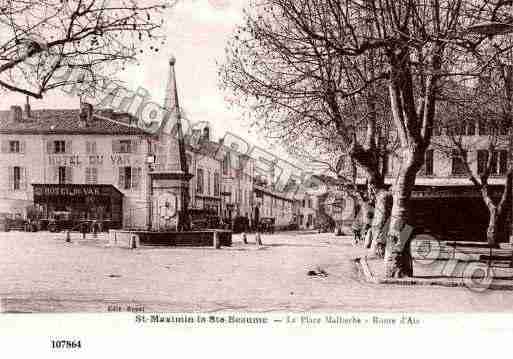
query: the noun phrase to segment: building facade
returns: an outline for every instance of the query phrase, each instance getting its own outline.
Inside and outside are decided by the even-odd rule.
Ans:
[[[458,152],[451,149],[453,145],[445,130],[436,130],[432,142],[425,155],[425,163],[417,175],[414,189],[411,198],[411,207],[409,223],[418,232],[431,234],[440,239],[447,240],[486,241],[486,230],[488,223],[489,213],[479,189],[474,186],[468,176],[464,162]],[[478,178],[490,160],[491,175],[488,181],[491,196],[497,203],[502,194],[506,180],[507,162],[508,153],[507,148],[509,140],[507,128],[502,130],[495,136],[490,136],[490,129],[482,124],[477,123],[472,125],[466,124],[452,130],[452,136],[456,136],[466,150],[464,154],[471,170]],[[327,198],[327,211],[334,219],[338,218],[344,225],[349,225],[358,217],[359,203],[353,198],[342,192],[333,191]],[[506,212],[500,220],[502,230],[499,236],[499,241],[504,242],[509,240],[512,220],[511,198],[509,198]],[[386,185],[391,187],[400,165],[400,160],[396,154],[390,154],[388,158],[387,174],[385,180]],[[362,170],[358,169],[357,184],[363,187],[366,181]],[[495,141],[496,147],[489,159],[488,148],[491,140]]]
[[[167,230],[177,229],[185,208],[202,210],[219,215],[225,223],[231,223],[237,217],[246,217],[252,225],[256,217],[273,217],[278,227],[287,225],[297,218],[295,201],[288,193],[275,191],[271,185],[256,185],[256,160],[232,147],[211,140],[208,125],[200,133],[184,136],[181,132],[180,110],[176,84],[175,59],[171,58],[164,105],[178,133],[167,132],[162,127],[153,135],[137,127],[138,119],[129,114],[106,109],[96,109],[84,102],[78,110],[44,110],[32,111],[27,103],[24,111],[18,106],[12,106],[10,111],[0,112],[0,177],[0,214],[25,216],[33,205],[47,218],[59,212],[70,213],[75,220],[99,220],[114,228],[122,227]]]
[[[148,152],[147,134],[135,127],[117,122],[121,116],[126,117],[122,120],[129,123],[130,115],[109,113],[113,118],[105,117],[105,113],[95,111],[85,103],[80,110],[65,110],[21,111],[20,107],[13,106],[10,111],[1,114],[0,139],[2,146],[0,192],[1,197],[0,212],[26,214],[28,206],[36,205],[45,217],[54,211],[73,211],[72,215],[85,219],[97,219],[112,220],[115,227],[130,225],[146,226],[148,219],[146,209],[148,205],[148,167],[145,162]],[[99,185],[109,186],[122,195],[122,216],[113,220],[113,210],[101,200],[100,195],[93,190],[90,194],[73,191],[71,185],[80,185],[94,189]]]

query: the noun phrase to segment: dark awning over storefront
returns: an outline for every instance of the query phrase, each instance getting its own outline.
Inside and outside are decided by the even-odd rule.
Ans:
[[[121,226],[122,220],[122,214],[123,194],[117,188],[112,185],[104,184],[32,184],[34,196],[34,204],[41,206],[46,216],[51,217],[52,212],[59,211],[66,211],[71,212],[72,217],[76,219],[98,219],[111,221]]]
[[[102,184],[32,184],[34,191],[34,197],[38,196],[43,197],[55,196],[72,197],[100,196],[113,197],[122,200],[123,194],[112,185]]]

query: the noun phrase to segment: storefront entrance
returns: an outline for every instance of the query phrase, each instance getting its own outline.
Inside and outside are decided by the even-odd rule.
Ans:
[[[86,220],[102,222],[107,228],[121,228],[122,222],[122,208],[123,194],[113,186],[100,184],[96,185],[82,184],[33,184],[34,194],[34,205],[41,210],[41,218],[54,219],[60,216],[64,217],[71,223],[75,223]]]
[[[416,188],[412,194],[412,218],[411,222],[419,233],[426,232],[441,240],[486,242],[486,233],[489,215],[488,210],[479,192],[475,188],[469,187],[456,187]],[[510,211],[506,210],[499,224],[500,231],[499,242],[508,242],[510,227]],[[502,193],[502,186],[497,186],[491,189],[496,202]],[[510,209],[510,203],[506,208]]]

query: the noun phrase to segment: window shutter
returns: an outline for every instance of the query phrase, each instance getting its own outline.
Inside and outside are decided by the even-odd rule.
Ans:
[[[89,154],[91,153],[91,142],[87,141],[86,142],[86,153]],[[87,167],[86,169],[86,174],[87,172]]]
[[[85,173],[85,182],[86,184],[90,184],[91,182],[91,168],[87,167],[86,166]],[[89,144],[89,142],[86,143]]]
[[[478,150],[478,174],[480,174],[484,173],[487,164],[488,158],[488,151],[484,150]]]
[[[498,151],[493,151],[492,154],[491,166],[490,171],[491,174],[497,174],[498,166],[498,155],[499,155]]]
[[[141,168],[132,168],[132,188],[136,190],[139,190],[140,188],[141,172]]]
[[[68,183],[73,183],[73,168],[71,167],[66,167],[65,170],[65,182]]]
[[[120,141],[118,140],[113,140],[112,143],[112,152],[115,153],[119,153],[120,151]]]
[[[70,139],[69,141],[65,141],[65,152],[69,154],[72,153],[72,142]]]
[[[28,183],[27,175],[27,171],[25,167],[21,167],[20,170],[20,185],[21,189],[26,190],[27,188],[27,181]]]
[[[507,170],[507,156],[508,152],[506,150],[502,150],[500,151],[499,166],[499,173],[501,174],[505,174]]]
[[[92,177],[92,182],[95,184],[99,183],[98,182],[98,168],[95,167],[91,169],[92,171],[91,175]]]
[[[19,143],[20,147],[20,153],[23,154],[25,153],[25,148],[26,144],[25,141],[21,140],[20,141]]]
[[[5,140],[4,139],[1,143],[1,152],[4,153],[8,153],[9,151],[9,141]]]
[[[14,188],[14,168],[11,166],[9,166],[8,169],[8,182],[9,190],[13,190]]]
[[[131,142],[130,149],[131,153],[136,154],[140,153],[139,152],[139,140],[132,140]]]
[[[124,167],[119,167],[118,170],[118,185],[120,190],[123,190],[125,187]]]
[[[60,167],[56,166],[54,167],[53,168],[53,182],[55,183],[59,183],[59,168]]]
[[[50,154],[54,153],[54,142],[52,141],[47,141],[47,143],[46,150],[48,154]]]
[[[96,148],[96,143],[94,140],[91,144],[91,147],[92,153],[96,154],[97,153]]]

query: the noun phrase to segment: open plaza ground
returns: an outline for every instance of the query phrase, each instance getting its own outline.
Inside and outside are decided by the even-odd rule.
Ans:
[[[105,234],[94,239],[90,233],[84,241],[78,233],[71,234],[72,243],[66,243],[64,233],[37,233],[9,232],[0,234],[0,274],[0,295],[3,312],[102,312],[131,309],[149,312],[158,311],[345,311],[458,312],[465,311],[512,311],[511,290],[488,290],[480,294],[463,287],[382,285],[365,282],[353,258],[365,255],[365,250],[353,245],[350,237],[337,237],[330,233],[320,234],[309,232],[285,232],[263,236],[264,245],[259,247],[254,244],[254,235],[249,235],[249,244],[243,244],[239,235],[234,235],[234,246],[221,248],[153,247],[139,248],[133,250],[109,247]],[[308,275],[309,271],[326,274]]]

